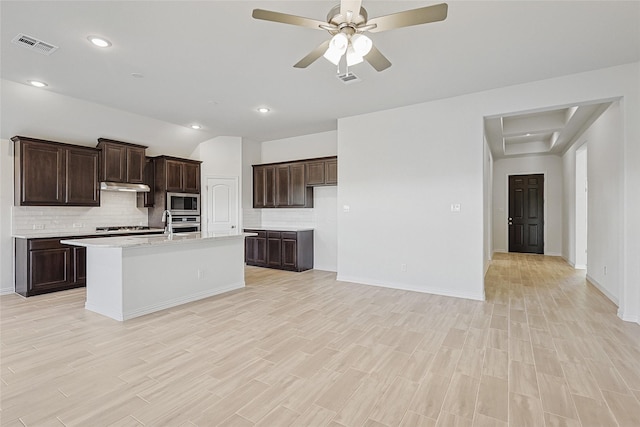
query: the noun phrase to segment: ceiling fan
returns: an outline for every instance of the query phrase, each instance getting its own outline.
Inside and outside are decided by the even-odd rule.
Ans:
[[[370,19],[360,0],[341,0],[340,4],[333,7],[328,14],[326,22],[278,12],[260,9],[253,9],[252,18],[329,31],[333,38],[322,43],[293,66],[297,68],[305,68],[322,56],[334,64],[339,65],[341,58],[346,55],[347,67],[367,60],[377,71],[382,71],[391,66],[391,62],[374,46],[370,38],[362,33],[368,32],[373,33],[394,29],[444,20],[447,16],[448,5],[444,3],[405,11]]]

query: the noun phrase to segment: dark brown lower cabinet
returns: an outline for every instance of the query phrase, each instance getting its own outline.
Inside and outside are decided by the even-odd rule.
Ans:
[[[54,238],[15,238],[15,292],[26,297],[86,286],[86,248],[77,246],[64,245],[59,241],[69,239],[126,236],[127,232],[122,234],[71,236]],[[157,234],[161,231],[144,234]]]
[[[305,271],[313,268],[313,230],[293,231],[289,231],[246,229],[245,232],[257,233],[258,235],[245,238],[245,261],[247,265],[294,271]]]
[[[16,239],[16,293],[26,297],[46,293],[85,286],[86,282],[86,248],[76,247],[60,244],[60,238],[43,238],[41,239]]]

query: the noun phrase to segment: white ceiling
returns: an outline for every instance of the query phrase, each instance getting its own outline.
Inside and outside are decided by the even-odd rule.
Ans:
[[[336,129],[338,118],[632,62],[640,60],[640,2],[592,1],[450,1],[446,21],[369,35],[376,46],[394,65],[380,74],[364,63],[350,69],[363,81],[346,86],[335,77],[335,66],[321,58],[306,69],[295,69],[292,65],[330,36],[327,32],[251,19],[252,8],[261,8],[323,20],[338,0],[324,1],[69,1],[1,1],[1,79],[24,84],[28,79],[40,79],[50,84],[45,90],[184,127],[196,122],[204,128],[190,133],[191,145],[222,135],[240,136],[257,142]],[[427,5],[437,2],[363,0],[370,18]],[[50,56],[38,54],[10,42],[20,32],[60,47]],[[8,138],[19,132],[46,133],[34,119],[27,129],[2,121],[1,138]],[[93,47],[86,39],[91,34],[107,37],[114,45],[106,50]],[[547,134],[506,146],[545,144],[551,129],[544,129]],[[262,105],[271,108],[269,115],[261,115],[255,110]],[[555,111],[548,116],[568,117],[567,111]],[[3,112],[20,107],[2,102]],[[154,141],[130,140],[152,146]],[[143,78],[132,77],[132,73],[141,73]]]

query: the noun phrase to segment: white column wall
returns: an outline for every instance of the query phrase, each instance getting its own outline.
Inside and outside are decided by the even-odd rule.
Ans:
[[[208,215],[208,195],[206,186],[208,177],[229,177],[238,179],[238,199],[239,203],[238,210],[238,226],[242,227],[242,214],[241,210],[242,190],[242,139],[238,137],[220,136],[204,142],[198,145],[190,157],[202,161],[201,168],[201,229],[206,232],[207,228],[206,224]]]

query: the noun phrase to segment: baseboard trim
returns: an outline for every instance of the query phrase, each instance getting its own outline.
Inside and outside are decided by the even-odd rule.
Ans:
[[[640,316],[636,315],[625,315],[623,310],[620,307],[617,313],[617,314],[620,319],[624,321],[636,323],[640,325]]]
[[[0,288],[0,295],[6,295],[15,293],[15,289],[12,287],[10,288]]]
[[[479,301],[485,301],[484,285],[482,288],[482,292],[477,293],[457,292],[452,292],[451,290],[447,289],[432,287],[418,287],[410,285],[384,282],[352,276],[338,275],[336,280],[347,282],[371,286],[417,292],[451,297],[467,299]]]
[[[589,275],[587,273],[586,278],[586,280],[595,287],[609,299],[617,306],[619,306],[619,302],[617,297],[616,297],[612,294],[603,286],[596,280]]]
[[[99,307],[85,303],[85,309],[111,318],[119,321],[123,321],[149,314],[188,303],[235,290],[240,289],[245,287],[245,281],[230,285],[223,288],[218,288],[197,293],[151,305],[131,310],[120,312],[105,309],[104,307]]]

